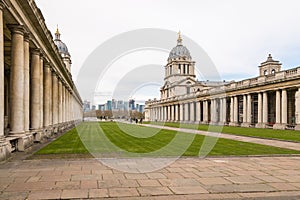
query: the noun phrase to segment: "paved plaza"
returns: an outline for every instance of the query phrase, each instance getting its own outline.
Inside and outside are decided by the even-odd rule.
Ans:
[[[145,173],[131,173],[119,171],[106,166],[94,159],[72,159],[74,160],[57,159],[23,160],[17,159],[4,163],[0,167],[0,186],[1,192],[0,199],[73,199],[95,198],[140,199],[241,199],[253,197],[256,199],[300,199],[300,156],[289,157],[249,157],[215,158],[180,158],[172,164],[156,171]]]

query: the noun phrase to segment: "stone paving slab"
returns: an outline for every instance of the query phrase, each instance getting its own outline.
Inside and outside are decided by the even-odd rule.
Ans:
[[[0,199],[96,199],[106,198],[115,199],[170,199],[174,200],[179,199],[242,199],[247,198],[264,199],[300,199],[300,156],[287,156],[285,157],[243,157],[221,158],[180,158],[173,163],[163,168],[152,172],[138,173],[123,172],[117,169],[113,169],[104,165],[96,159],[80,159],[66,160],[60,159],[46,160],[48,159],[38,160],[10,161],[0,165]]]

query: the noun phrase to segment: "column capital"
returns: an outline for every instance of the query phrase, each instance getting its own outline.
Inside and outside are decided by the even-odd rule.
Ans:
[[[42,51],[38,48],[33,49],[31,50],[31,54],[40,56],[41,52]]]
[[[24,40],[25,42],[29,42],[31,38],[30,33],[28,32],[24,32]]]
[[[44,67],[47,68],[51,68],[52,66],[51,67],[51,62],[45,61],[44,63]]]
[[[12,24],[8,24],[7,26],[11,32],[13,34],[17,34],[24,35],[25,31],[25,29],[23,25]]]

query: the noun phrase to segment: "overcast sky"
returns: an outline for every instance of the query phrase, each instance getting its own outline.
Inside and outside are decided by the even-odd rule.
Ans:
[[[300,0],[253,0],[249,1],[233,0],[183,0],[87,0],[83,1],[75,0],[36,0],[37,4],[42,11],[49,29],[54,33],[58,23],[61,34],[61,38],[68,46],[72,59],[72,73],[75,80],[82,66],[89,55],[100,45],[112,37],[128,31],[144,28],[157,28],[175,31],[181,30],[182,34],[190,38],[201,46],[214,63],[222,78],[228,80],[240,80],[246,78],[258,76],[258,65],[266,59],[270,52],[274,59],[281,61],[284,69],[292,68],[300,65]],[[155,60],[148,64],[166,64],[168,53],[161,53],[159,57],[155,54]],[[130,55],[126,62],[134,61],[134,56]],[[137,61],[148,56],[144,52],[143,56],[138,56]],[[152,95],[158,97],[158,86],[156,86],[157,93]],[[176,34],[173,41],[176,46]],[[104,97],[96,102],[104,101]]]

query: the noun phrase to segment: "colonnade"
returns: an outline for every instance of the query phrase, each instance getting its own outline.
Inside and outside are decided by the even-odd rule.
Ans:
[[[294,88],[284,88],[273,90],[238,94],[225,96],[213,96],[194,99],[174,102],[158,103],[153,103],[149,110],[150,121],[165,121],[176,122],[212,124],[251,127],[260,127],[258,128],[272,127],[275,129],[281,129],[299,127],[300,121],[299,110],[300,112],[300,88]]]
[[[44,47],[49,43],[39,43],[42,39],[37,39],[35,34],[30,33],[30,30],[23,25],[15,24],[5,24],[3,12],[5,4],[0,0],[0,99],[0,150],[1,148],[0,160],[5,159],[10,152],[15,150],[22,151],[32,145],[34,141],[40,141],[56,133],[61,132],[69,128],[82,119],[82,102],[74,84],[71,79],[70,74],[66,73],[65,66],[59,54],[54,51],[50,51]],[[11,38],[7,37],[8,33]]]

